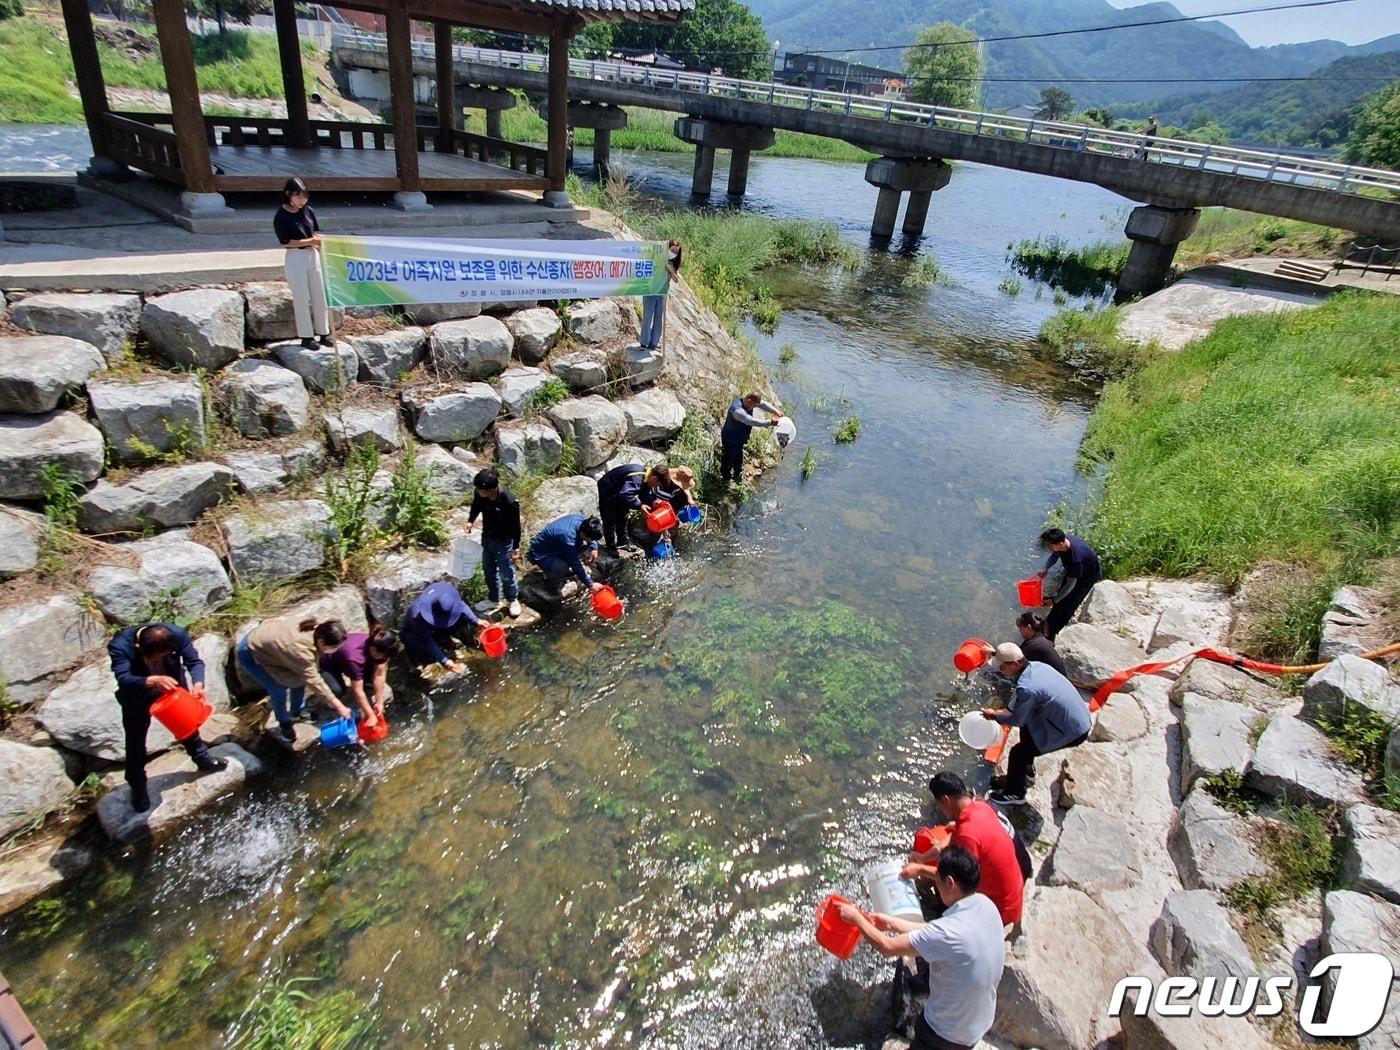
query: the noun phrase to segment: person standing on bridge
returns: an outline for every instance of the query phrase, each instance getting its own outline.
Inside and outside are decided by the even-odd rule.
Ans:
[[[667,295],[649,295],[643,297],[643,311],[639,341],[643,349],[656,350],[660,349],[663,335],[667,299]],[[673,281],[679,277],[683,254],[683,249],[679,241],[673,239],[668,242],[668,257],[667,266],[669,278]]]
[[[286,182],[283,192],[283,202],[274,215],[274,231],[279,241],[286,249],[284,272],[291,292],[297,336],[305,349],[315,349],[317,345],[332,347],[320,254],[321,242],[317,217],[308,202],[309,194],[306,185],[300,178],[292,177]]]
[[[1143,143],[1138,152],[1136,159],[1142,160],[1146,159],[1149,150],[1155,142],[1155,138],[1158,133],[1158,126],[1157,119],[1154,114],[1148,118],[1148,122],[1144,130],[1144,136]]]

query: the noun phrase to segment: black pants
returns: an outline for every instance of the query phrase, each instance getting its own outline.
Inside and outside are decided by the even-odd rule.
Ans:
[[[1088,579],[1080,578],[1071,590],[1063,599],[1056,601],[1046,619],[1046,636],[1052,641],[1062,628],[1067,624],[1098,581],[1098,576]]]
[[[1038,749],[1031,739],[1029,734],[1023,729],[1020,734],[1018,743],[1013,747],[1008,757],[1008,766],[1006,790],[1008,794],[1020,796],[1024,795],[1029,774],[1036,758],[1055,751],[1077,747],[1087,740],[1087,732],[1062,747],[1043,752]]]
[[[737,482],[742,481],[742,471],[744,451],[744,444],[722,442],[721,469],[721,482],[727,482],[731,480]]]
[[[475,643],[468,628],[454,628],[445,630],[435,631],[432,637],[439,647],[449,659],[455,659],[455,651],[458,646],[470,647]],[[438,662],[429,650],[425,641],[418,636],[401,635],[400,639],[404,646],[406,654],[414,665],[429,665]]]
[[[604,497],[600,495],[599,510],[604,532],[604,542],[607,547],[613,548],[628,542],[627,522],[630,510],[625,501],[617,497]]]
[[[921,1013],[916,1019],[914,1029],[914,1038],[909,1050],[973,1050],[972,1045],[957,1044],[942,1038],[930,1027]]]
[[[145,788],[147,781],[145,767],[148,760],[146,738],[152,719],[148,705],[137,703],[121,703],[125,743],[125,779],[132,788]],[[180,742],[192,760],[198,763],[209,759],[208,747],[197,731]]]

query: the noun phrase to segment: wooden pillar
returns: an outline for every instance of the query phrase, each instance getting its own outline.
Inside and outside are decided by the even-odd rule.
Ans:
[[[172,112],[172,120],[186,190],[197,195],[216,192],[185,10],[181,0],[151,0],[151,10],[156,29]]]
[[[438,129],[436,148],[437,152],[456,153],[454,132],[460,121],[461,111],[455,101],[455,79],[451,24],[437,19],[434,24]]]
[[[393,119],[396,167],[400,194],[421,194],[416,124],[416,111],[410,30],[410,20],[402,2],[388,7],[385,13],[389,73]]]
[[[62,10],[78,88],[94,155],[105,156],[105,119],[108,109],[105,85],[89,9],[85,0],[62,0]]]
[[[548,76],[548,148],[546,172],[550,182],[550,192],[564,193],[567,169],[568,131],[568,113],[567,90],[569,34],[567,30],[554,29],[550,34]]]
[[[288,144],[295,148],[310,148],[312,143],[295,7],[295,0],[273,0],[273,11],[283,85],[288,117]]]

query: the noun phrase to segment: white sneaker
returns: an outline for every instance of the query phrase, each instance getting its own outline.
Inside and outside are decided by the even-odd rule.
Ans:
[[[498,609],[501,605],[501,601],[488,599],[477,603],[473,607],[474,611],[481,614],[491,613]]]
[[[511,617],[517,617],[521,615],[522,607],[518,599],[513,599],[509,601],[508,612]]]

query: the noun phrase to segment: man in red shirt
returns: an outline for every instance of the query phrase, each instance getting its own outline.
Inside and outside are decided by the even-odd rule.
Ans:
[[[1024,877],[1014,841],[992,806],[974,798],[960,777],[944,770],[930,780],[929,787],[937,808],[950,822],[947,828],[951,835],[951,844],[966,848],[978,862],[982,875],[978,890],[993,901],[1005,925],[1018,924],[1022,915]],[[925,852],[913,854],[901,873],[903,879],[930,878],[936,873],[941,846],[936,844]]]

